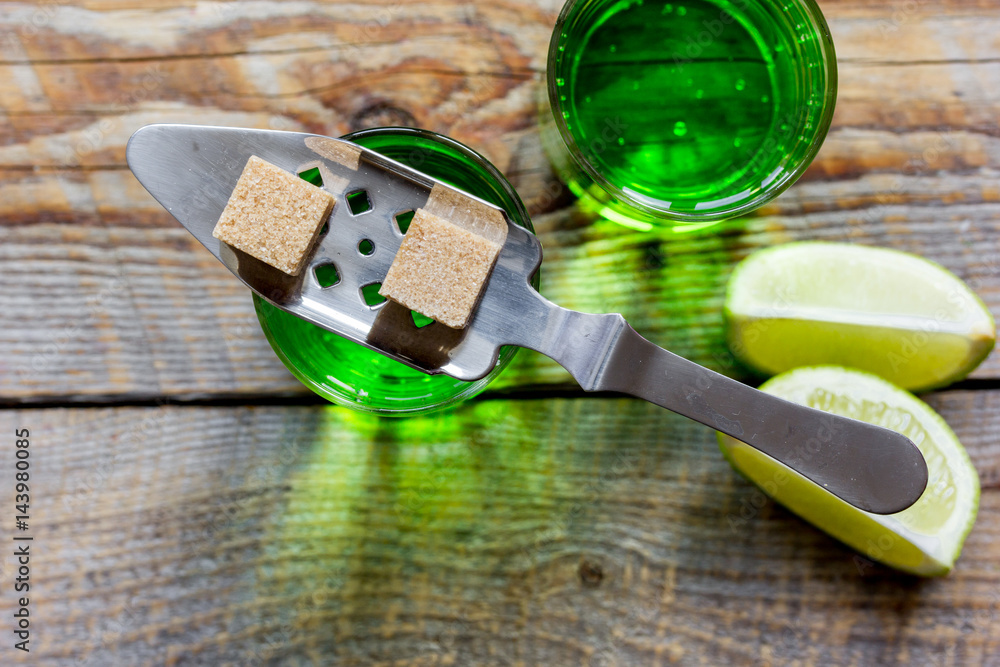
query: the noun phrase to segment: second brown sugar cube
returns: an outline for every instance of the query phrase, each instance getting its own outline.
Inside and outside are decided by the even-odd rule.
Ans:
[[[501,245],[419,208],[411,222],[394,261],[378,293],[406,307],[453,328],[462,328],[466,326],[501,248]]]

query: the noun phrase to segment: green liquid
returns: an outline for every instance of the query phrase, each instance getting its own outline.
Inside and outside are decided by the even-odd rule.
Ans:
[[[562,26],[553,52],[550,88],[554,110],[561,116],[565,136],[592,169],[593,180],[604,179],[619,198],[653,210],[681,216],[709,215],[749,204],[765,190],[790,185],[802,160],[809,161],[822,141],[832,108],[832,85],[824,65],[833,52],[824,53],[816,26],[797,3],[771,6],[769,2],[736,2],[697,0],[662,2],[635,0],[631,2],[579,2]]]
[[[362,410],[394,415],[416,414],[443,407],[471,397],[486,387],[511,361],[517,348],[503,348],[495,370],[481,380],[467,383],[444,375],[427,375],[280,310],[255,295],[254,301],[260,323],[272,347],[292,373],[317,393],[332,401]],[[431,133],[405,128],[391,128],[359,132],[346,138],[480,197],[505,209],[514,221],[531,230],[531,223],[521,201],[503,178],[485,159],[458,143]],[[417,326],[427,325],[427,319],[414,317]],[[400,216],[402,229],[412,216]]]

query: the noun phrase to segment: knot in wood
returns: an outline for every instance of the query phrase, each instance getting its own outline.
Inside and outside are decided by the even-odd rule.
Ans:
[[[356,112],[350,119],[349,126],[352,132],[375,127],[418,127],[416,119],[410,112],[386,102],[380,101],[369,105]]]
[[[585,560],[580,563],[578,571],[581,582],[584,586],[593,588],[599,586],[603,578],[603,568],[599,565]]]

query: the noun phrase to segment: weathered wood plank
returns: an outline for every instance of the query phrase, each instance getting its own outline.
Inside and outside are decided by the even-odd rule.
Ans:
[[[6,324],[0,331],[0,396],[9,399],[53,400],[71,397],[292,393],[303,391],[275,358],[257,327],[248,293],[182,228],[89,228],[56,224],[0,228],[0,252],[7,270],[0,277],[0,311]],[[995,314],[1000,312],[1000,256],[992,240],[1000,236],[1000,206],[909,207],[905,223],[893,219],[894,206],[872,211],[881,218],[846,226],[840,213],[822,212],[790,217],[765,216],[749,220],[744,227],[716,235],[672,240],[668,234],[625,232],[605,223],[594,225],[563,211],[535,219],[547,253],[542,276],[544,293],[558,303],[587,311],[619,311],[651,339],[697,361],[732,374],[744,374],[731,361],[723,341],[720,303],[732,265],[755,248],[796,239],[819,238],[882,245],[923,253],[955,271],[975,288]],[[524,352],[497,387],[569,382],[565,372],[540,355]],[[993,354],[973,377],[994,379],[1000,371],[1000,358]]]
[[[9,30],[0,71],[0,105],[11,119],[10,144],[0,151],[0,166],[121,165],[125,138],[151,115],[159,119],[186,119],[263,126],[267,123],[335,134],[370,124],[377,119],[424,126],[450,134],[485,151],[503,170],[514,160],[509,134],[533,125],[535,88],[532,76],[542,71],[552,13],[531,3],[489,5],[393,3],[381,10],[339,3],[279,5],[240,10],[235,3],[195,12],[183,7],[159,12],[154,26],[135,38],[135,25],[148,20],[131,9],[82,10],[61,5],[48,8],[39,28],[24,28],[37,7],[17,4],[2,23]],[[881,10],[892,22],[889,28],[871,19],[870,12],[856,17],[851,4],[827,3],[843,69],[836,127],[880,127],[892,133],[969,130],[974,145],[980,132],[990,133],[998,107],[996,47],[992,40],[1000,20],[992,11],[947,7],[939,12],[922,2],[912,13],[893,5]],[[858,161],[902,168],[897,151],[865,151]],[[983,166],[996,147],[965,145],[966,167]]]
[[[334,134],[387,121],[421,126],[450,134],[486,152],[504,170],[513,159],[508,134],[533,125],[538,84],[548,37],[544,21],[513,36],[502,31],[526,28],[499,21],[495,33],[483,34],[483,27],[447,32],[436,22],[428,35],[415,34],[403,39],[394,34],[345,46],[329,46],[329,34],[309,32],[322,43],[300,47],[247,45],[236,51],[179,58],[173,52],[133,59],[33,60],[24,47],[0,65],[0,105],[10,118],[8,145],[0,149],[0,166],[121,165],[126,136],[150,117],[181,120],[198,113],[207,122],[230,113],[227,123],[270,124]],[[987,15],[961,20],[937,17],[899,26],[898,36],[876,40],[872,20],[834,22],[834,33],[843,56],[836,126],[886,130],[895,134],[932,131],[970,133],[967,166],[983,166],[988,154],[996,155],[994,123],[1000,95],[990,83],[997,79],[996,47],[989,42],[1000,26],[1000,17]],[[897,164],[892,150],[885,156],[862,154],[855,159]],[[302,41],[289,25],[285,40]],[[114,34],[107,39],[117,44],[124,37]],[[895,59],[881,59],[882,48]],[[435,43],[433,62],[427,45]]]
[[[135,182],[123,163],[127,137],[142,124],[164,120],[295,129],[335,134],[380,123],[417,124],[450,134],[482,151],[508,173],[535,215],[547,252],[542,289],[562,304],[591,311],[620,310],[653,339],[712,367],[728,369],[718,310],[726,276],[733,263],[757,247],[803,238],[844,239],[914,251],[938,260],[972,283],[995,313],[1000,312],[1000,189],[996,185],[1000,148],[994,120],[1000,112],[996,35],[1000,17],[987,2],[824,2],[841,58],[840,98],[833,132],[803,181],[759,214],[720,235],[692,239],[636,234],[592,222],[571,208],[540,150],[534,119],[550,26],[560,2],[548,2],[434,3],[136,3],[132,2],[8,3],[0,19],[0,104],[8,123],[0,125],[0,224],[6,270],[0,278],[0,398],[58,400],[68,397],[302,393],[256,332],[248,297]],[[503,380],[504,387],[567,382],[567,375],[548,361],[527,353]],[[974,377],[1000,377],[1000,357],[993,355]]]
[[[1000,653],[1000,447],[1000,392],[953,392],[937,394],[933,403],[952,423],[981,473],[984,489],[978,522],[951,577],[920,582],[856,559],[850,551],[766,501],[723,462],[709,430],[636,400],[480,401],[443,416],[402,421],[369,419],[337,408],[153,408],[2,411],[3,431],[32,429],[32,665],[145,665],[294,664],[295,660],[344,665],[435,664],[993,664]],[[0,615],[10,619],[12,597],[0,595]],[[0,495],[12,498],[10,475],[2,475]],[[2,558],[5,581],[13,562]],[[10,541],[10,521],[0,531]]]
[[[952,391],[930,397],[970,450],[985,487],[979,521],[953,576],[922,583],[855,560],[854,554],[767,502],[722,462],[707,429],[632,400],[483,401],[432,419],[381,421],[324,408],[190,408],[2,411],[0,425],[33,430],[35,664],[506,664],[1000,664],[997,558],[1000,554],[1000,393]],[[649,337],[703,363],[734,373],[721,341],[720,298],[729,269],[751,250],[792,239],[823,238],[889,246],[929,255],[964,277],[1000,314],[1000,171],[997,11],[991,0],[823,2],[841,55],[841,93],[833,133],[803,181],[758,215],[714,235],[691,238],[635,233],[586,219],[555,182],[537,143],[535,105],[548,34],[561,1],[247,3],[89,0],[72,3],[4,3],[0,28],[0,401],[305,393],[266,348],[244,290],[152,201],[124,168],[124,143],[134,129],[148,122],[169,121],[299,129],[330,134],[386,123],[419,125],[445,132],[481,150],[510,176],[532,210],[547,252],[542,289],[553,299],[584,310],[621,310]],[[523,354],[498,387],[565,382],[567,376],[537,355]],[[993,354],[975,377],[1000,378],[1000,356]],[[8,582],[12,563],[6,555],[0,574]],[[0,615],[9,618],[11,597],[4,595]],[[3,475],[0,496],[13,493]]]

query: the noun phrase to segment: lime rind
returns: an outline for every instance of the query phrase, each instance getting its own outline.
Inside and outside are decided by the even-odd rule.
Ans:
[[[826,242],[797,242],[758,251],[738,264],[729,281],[724,306],[727,340],[734,356],[750,369],[767,376],[802,366],[835,364],[865,369],[912,391],[926,391],[964,378],[989,355],[995,344],[996,330],[995,320],[978,295],[947,269],[926,259],[896,250]]]
[[[920,399],[869,373],[830,366],[795,369],[770,380],[760,389],[791,401],[885,426],[911,437],[929,464],[929,487],[913,506],[893,515],[877,515],[859,510],[792,470],[743,443],[719,434],[721,451],[732,466],[780,504],[870,559],[919,576],[946,575],[952,568],[973,525],[978,508],[979,478],[965,450],[943,419]]]

